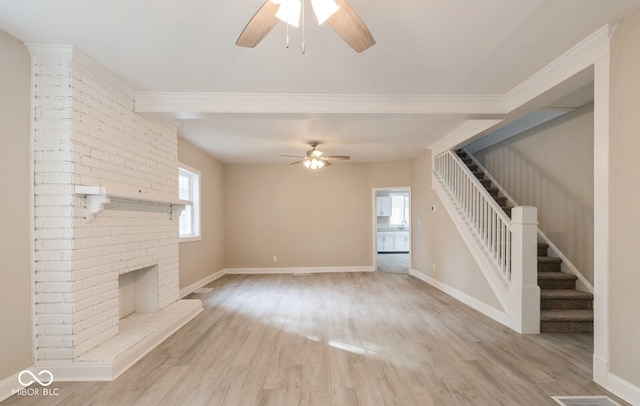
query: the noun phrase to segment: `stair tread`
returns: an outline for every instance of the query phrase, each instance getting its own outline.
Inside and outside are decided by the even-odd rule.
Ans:
[[[562,259],[556,257],[542,256],[538,256],[538,262],[547,263],[561,263],[562,261]]]
[[[542,309],[540,312],[540,321],[593,321],[594,316],[592,310],[580,309]]]
[[[542,272],[538,272],[538,279],[555,280],[577,280],[577,276],[573,274],[562,272],[544,271],[540,271]]]
[[[543,242],[538,242],[537,245],[539,248],[547,248],[549,247],[547,243]]]
[[[542,299],[593,299],[593,294],[576,290],[562,289],[541,289],[540,293]]]

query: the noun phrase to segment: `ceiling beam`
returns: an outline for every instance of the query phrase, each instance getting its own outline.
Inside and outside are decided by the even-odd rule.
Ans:
[[[503,96],[495,95],[433,95],[325,94],[288,94],[173,92],[138,92],[136,96],[135,111],[142,114],[152,114],[170,118],[186,119],[191,118],[205,118],[210,116],[243,114],[256,115],[290,115],[313,116],[336,115],[426,115],[444,119],[459,118],[468,119],[499,118],[506,114],[506,102]]]

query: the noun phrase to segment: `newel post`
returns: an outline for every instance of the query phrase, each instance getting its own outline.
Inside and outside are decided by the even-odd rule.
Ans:
[[[540,290],[537,284],[537,211],[536,207],[522,206],[512,208],[512,224],[511,280],[509,286],[508,298],[509,302],[508,317],[509,326],[516,331],[523,334],[540,334]]]

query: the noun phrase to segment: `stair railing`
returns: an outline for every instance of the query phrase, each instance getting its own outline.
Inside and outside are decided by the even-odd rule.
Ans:
[[[578,269],[573,263],[555,244],[542,230],[538,228],[538,239],[546,243],[554,254],[562,260],[563,269],[575,275],[584,289],[590,293],[594,293],[594,287]],[[474,156],[465,149],[463,147],[462,152],[463,150],[476,166],[477,165],[479,170],[483,172],[486,179],[490,180],[493,186],[497,188],[500,194],[506,198],[508,204],[514,207],[519,205],[517,203],[509,194]]]
[[[536,253],[537,212],[535,207],[515,206],[512,210],[512,219],[508,216],[459,156],[451,150],[434,157],[434,175],[456,208],[459,216],[463,217],[468,229],[474,235],[474,239],[489,261],[487,262],[502,284],[502,289],[498,292],[496,287],[492,285],[498,299],[505,306],[506,316],[505,324],[519,333],[539,333],[540,311],[540,291],[537,285],[537,251]]]
[[[493,263],[498,271],[506,286],[511,279],[511,243],[512,239],[511,220],[477,178],[454,152],[448,151],[436,157],[435,164],[436,176],[444,183],[464,215],[485,247]]]

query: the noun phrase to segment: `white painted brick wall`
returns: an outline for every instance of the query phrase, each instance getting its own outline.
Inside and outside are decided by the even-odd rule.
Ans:
[[[32,50],[34,65],[34,123],[36,259],[35,293],[37,358],[39,362],[73,359],[118,333],[118,275],[153,265],[158,265],[160,308],[178,300],[178,221],[171,218],[170,206],[113,199],[93,221],[85,219],[85,198],[73,194],[73,185],[103,186],[109,190],[162,198],[177,198],[177,136],[175,126],[146,119],[133,112],[135,93],[108,71],[77,51],[41,52]]]
[[[71,67],[70,54],[62,55],[39,54],[33,55],[34,113],[34,141],[35,245],[35,305],[37,357],[51,360],[68,359],[73,350],[73,239],[73,200],[71,193],[73,173],[71,146],[72,122],[69,108],[72,104],[71,89]]]

